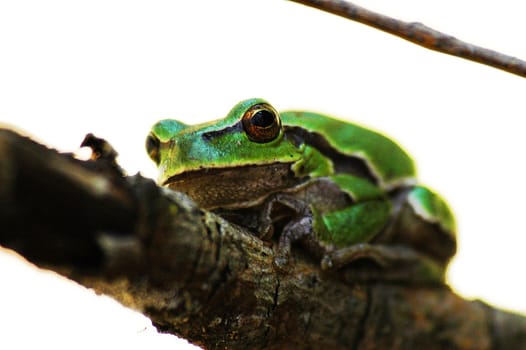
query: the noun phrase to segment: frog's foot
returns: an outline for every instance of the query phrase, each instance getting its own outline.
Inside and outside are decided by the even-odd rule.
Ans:
[[[441,264],[429,257],[421,254],[409,247],[399,246],[391,246],[372,244],[359,244],[326,253],[321,262],[322,269],[337,269],[351,264],[350,268],[343,271],[343,275],[346,280],[353,281],[365,281],[376,280],[431,284],[444,284],[446,266]],[[378,268],[365,267],[357,265],[356,268],[352,267],[352,263],[360,259],[369,260],[376,264]]]
[[[291,244],[303,238],[308,237],[312,234],[312,216],[308,216],[302,217],[288,223],[284,228],[279,241],[276,254],[274,260],[274,264],[277,269],[282,271],[286,271],[290,261],[291,255]]]
[[[420,259],[421,255],[411,248],[400,246],[390,246],[364,243],[360,243],[347,247],[339,249],[326,253],[321,262],[321,266],[324,270],[335,268],[339,268],[361,259],[367,259],[372,261],[382,268],[387,268],[404,264],[409,264],[414,263]]]

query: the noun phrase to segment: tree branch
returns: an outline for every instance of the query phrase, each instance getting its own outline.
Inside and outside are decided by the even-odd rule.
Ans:
[[[372,27],[386,32],[416,44],[432,50],[466,59],[509,72],[526,78],[526,62],[520,59],[513,57],[485,48],[467,43],[447,34],[438,31],[417,22],[406,22],[377,13],[343,0],[290,0],[299,3],[325,11]]]
[[[494,309],[479,301],[464,301],[444,285],[407,285],[379,280],[355,280],[357,266],[327,272],[320,269],[319,262],[296,246],[294,263],[288,271],[275,271],[273,263],[274,247],[213,214],[199,209],[187,196],[158,187],[150,180],[137,176],[124,178],[104,147],[98,147],[98,160],[82,162],[56,152],[7,130],[0,130],[0,244],[15,250],[37,265],[55,270],[101,293],[107,294],[150,317],[159,330],[181,336],[208,349],[286,349],[309,348],[338,349],[438,349],[517,350],[526,348],[526,317]]]

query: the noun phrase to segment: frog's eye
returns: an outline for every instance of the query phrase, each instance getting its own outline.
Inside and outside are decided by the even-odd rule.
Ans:
[[[271,106],[267,104],[258,104],[253,106],[248,110],[245,113],[242,118],[242,122],[244,130],[250,140],[255,142],[262,143],[269,142],[275,139],[279,135],[281,128],[281,122],[277,111]]]
[[[145,145],[147,152],[150,158],[157,164],[159,164],[160,160],[160,156],[159,152],[160,146],[160,140],[152,133],[151,133],[147,136]]]

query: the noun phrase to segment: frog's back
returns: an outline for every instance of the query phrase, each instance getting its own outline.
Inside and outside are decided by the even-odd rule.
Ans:
[[[302,132],[307,133],[313,137],[304,137],[307,143],[311,140],[321,139],[326,140],[334,153],[347,157],[361,159],[381,187],[388,189],[407,184],[413,184],[415,180],[415,169],[413,161],[408,155],[397,143],[377,132],[357,125],[332,118],[318,113],[299,111],[287,111],[280,113],[285,129],[291,131],[302,129]]]

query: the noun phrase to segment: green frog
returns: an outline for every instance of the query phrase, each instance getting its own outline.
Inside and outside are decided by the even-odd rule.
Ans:
[[[399,266],[422,266],[426,268],[406,269],[409,275],[403,278],[418,279],[414,274],[424,274],[423,279],[442,281],[447,264],[456,251],[455,220],[447,204],[439,195],[416,181],[414,161],[395,142],[379,133],[355,124],[342,121],[322,114],[303,111],[289,111],[278,113],[275,108],[263,99],[256,98],[243,101],[234,106],[225,118],[197,125],[190,125],[174,120],[161,120],[153,126],[146,142],[147,153],[159,168],[159,184],[186,193],[203,209],[212,210],[248,228],[261,239],[270,241],[276,237],[277,247],[275,266],[285,268],[290,263],[292,244],[298,242],[319,260],[323,269],[335,269],[352,266],[353,262],[368,261],[381,269]]]

